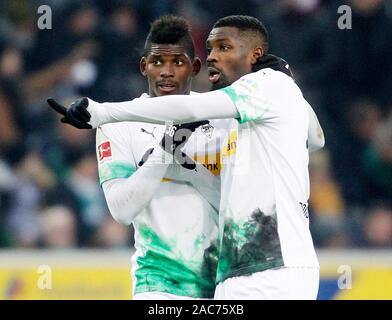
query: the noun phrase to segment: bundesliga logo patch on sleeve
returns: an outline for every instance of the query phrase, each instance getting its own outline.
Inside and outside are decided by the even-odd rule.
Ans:
[[[98,147],[99,162],[100,161],[107,160],[111,159],[112,155],[111,146],[110,141],[103,141]]]

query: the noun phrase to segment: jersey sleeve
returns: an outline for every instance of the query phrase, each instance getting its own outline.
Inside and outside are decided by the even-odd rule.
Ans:
[[[136,171],[136,164],[133,156],[131,152],[131,133],[127,130],[121,130],[121,126],[117,124],[108,124],[97,128],[96,137],[96,150],[98,165],[98,173],[101,186],[106,181],[118,178],[128,178]]]
[[[248,74],[239,79],[229,86],[221,89],[220,90],[228,95],[237,109],[239,116],[237,119],[240,123],[245,123],[249,121],[268,121],[279,116],[281,112],[282,100],[287,99],[293,92],[295,85],[292,79],[281,72],[274,71],[270,69],[262,69],[260,71]]]

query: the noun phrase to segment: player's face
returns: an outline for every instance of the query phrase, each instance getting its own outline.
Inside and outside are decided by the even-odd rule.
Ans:
[[[250,73],[252,70],[253,56],[253,51],[243,35],[242,38],[239,31],[236,27],[221,27],[212,29],[207,39],[206,44],[208,54],[207,61],[209,80],[212,85],[212,91],[229,85],[244,75]]]
[[[192,62],[192,60],[187,53],[185,47],[180,45],[167,45],[153,44],[147,56],[142,58],[140,64],[140,68],[143,75],[147,77],[149,89],[149,95],[153,97],[175,94],[189,94],[191,89],[191,84],[192,78],[200,71],[200,60],[196,57]]]

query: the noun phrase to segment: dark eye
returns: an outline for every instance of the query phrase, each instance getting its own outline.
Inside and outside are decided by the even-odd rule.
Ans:
[[[227,45],[222,44],[220,47],[221,52],[222,51],[226,51],[229,50],[230,47]]]
[[[210,47],[207,47],[206,50],[208,54],[210,54],[212,50]]]
[[[176,60],[175,63],[176,66],[181,66],[185,63],[184,62],[180,60]]]
[[[162,64],[161,60],[159,59],[154,59],[152,62],[153,65],[157,66]]]

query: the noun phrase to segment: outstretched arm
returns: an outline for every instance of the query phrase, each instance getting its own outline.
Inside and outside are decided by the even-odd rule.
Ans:
[[[145,99],[138,98],[128,102],[112,103],[105,103],[99,104],[89,99],[88,112],[92,115],[89,123],[92,127],[96,127],[104,123],[126,121],[134,121],[158,123],[163,124],[168,122],[181,123],[187,123],[209,119],[230,118],[237,118],[237,110],[232,101],[225,93],[218,91],[214,91],[195,95],[176,95]]]
[[[62,122],[69,123],[78,128],[89,129],[98,127],[106,123],[126,121],[132,121],[164,124],[168,122],[181,123],[187,123],[210,119],[236,118],[238,114],[237,110],[231,99],[224,93],[220,91],[214,91],[195,95],[177,95],[167,96],[145,99],[137,98],[131,101],[116,103],[99,103],[87,98],[83,98],[76,101],[68,108],[61,105],[53,99],[48,99],[49,105],[57,112],[63,115]]]

